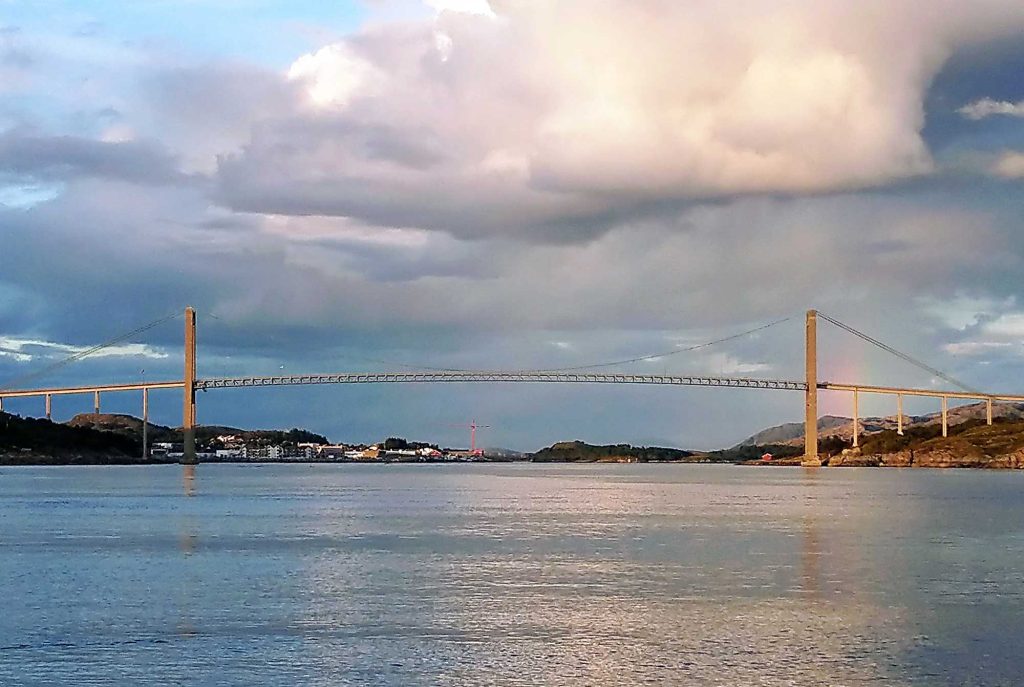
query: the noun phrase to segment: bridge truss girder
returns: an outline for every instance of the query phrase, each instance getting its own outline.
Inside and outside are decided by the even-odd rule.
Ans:
[[[767,379],[694,376],[543,372],[539,371],[509,372],[475,371],[471,372],[437,371],[438,372],[378,373],[353,373],[298,375],[259,376],[199,379],[194,383],[197,390],[275,386],[329,384],[429,383],[477,383],[481,382],[500,383],[560,383],[635,384],[744,388],[806,391],[806,383],[799,381]]]

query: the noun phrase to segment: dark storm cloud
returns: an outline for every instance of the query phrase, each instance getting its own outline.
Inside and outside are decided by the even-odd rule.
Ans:
[[[21,69],[27,69],[33,65],[35,60],[31,53],[27,50],[15,49],[8,49],[0,52],[0,65]]]
[[[958,111],[966,105],[987,98],[1002,101],[1016,102],[1024,99],[1024,82],[1020,79],[1024,71],[1024,44],[1017,35],[1006,39],[966,47],[954,53],[937,76],[929,89],[925,103],[926,119],[923,136],[938,153],[950,147],[956,150],[994,150],[1009,146],[1024,147],[1024,125],[1011,119],[993,118],[981,121],[970,120]]]
[[[63,181],[79,177],[99,177],[148,184],[180,183],[188,178],[178,169],[176,158],[158,143],[143,141],[108,142],[74,136],[46,136],[30,133],[22,129],[13,129],[0,135],[0,172],[10,177],[26,177],[39,180]]]
[[[998,282],[1010,291],[1021,249],[1006,241],[1013,230],[984,215],[957,211],[962,198],[884,196],[777,200],[751,199],[692,209],[677,218],[685,232],[659,221],[621,225],[585,245],[441,241],[428,232],[381,243],[378,231],[367,227],[345,240],[342,228],[317,227],[326,238],[287,238],[309,219],[294,218],[271,234],[254,219],[223,228],[196,188],[150,187],[128,195],[124,183],[96,180],[74,184],[62,198],[26,211],[0,214],[5,250],[0,251],[0,288],[7,281],[40,305],[26,330],[43,339],[83,345],[95,343],[191,303],[199,308],[204,375],[378,369],[397,363],[460,367],[542,367],[596,362],[671,348],[665,333],[685,333],[699,342],[781,316],[816,306],[975,382],[1002,383],[976,367],[976,358],[944,357],[939,347],[951,341],[973,342],[979,329],[951,337],[916,305],[926,295],[940,304],[961,290],[980,292]],[[794,331],[728,347],[726,357],[693,358],[658,364],[680,372],[736,373],[738,363],[768,363],[773,367],[755,374],[799,377],[799,325]],[[685,423],[654,400],[633,396],[625,406],[610,398],[605,401],[628,425],[637,407],[646,409],[645,429],[691,443],[695,432],[716,444],[740,440],[723,429],[699,432],[693,424],[705,411],[691,410]],[[480,391],[523,424],[509,440],[530,445],[542,430],[528,421],[529,411],[592,397],[527,389]],[[240,424],[270,421],[310,425],[312,418],[295,416],[296,397],[268,396],[263,410]],[[850,377],[842,361],[860,359],[850,342],[827,340],[821,368],[832,380]],[[449,392],[383,396],[392,420],[425,412],[423,404]],[[177,355],[181,342],[180,321],[147,333],[143,340]],[[722,399],[733,408],[746,407],[763,424],[786,419],[755,399]],[[138,374],[139,362],[125,359],[81,372],[113,378]],[[582,413],[569,413],[581,432],[612,440],[617,430],[591,425]],[[347,439],[380,420],[342,427],[319,417],[323,430]],[[878,360],[866,372],[876,383],[898,378],[904,372]],[[203,421],[234,416],[212,396],[203,398]],[[462,412],[473,392],[463,392],[448,403],[452,412]],[[350,392],[337,390],[317,396],[323,403],[336,404]],[[145,367],[177,375],[179,359]],[[1001,369],[1017,369],[1010,358]],[[904,381],[927,384],[909,374]],[[0,368],[18,372],[10,361]],[[569,349],[549,345],[567,341]]]
[[[144,75],[141,85],[143,92],[149,99],[147,105],[161,116],[161,121],[194,133],[222,132],[233,126],[241,129],[241,133],[247,135],[246,123],[268,119],[292,110],[292,104],[297,96],[296,90],[277,72],[243,63],[227,62],[160,67]]]

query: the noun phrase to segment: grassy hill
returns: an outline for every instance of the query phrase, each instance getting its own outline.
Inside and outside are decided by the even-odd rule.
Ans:
[[[125,435],[97,430],[92,428],[55,423],[45,419],[25,418],[6,413],[0,412],[0,464],[6,465],[25,464],[121,464],[141,462],[141,441]]]

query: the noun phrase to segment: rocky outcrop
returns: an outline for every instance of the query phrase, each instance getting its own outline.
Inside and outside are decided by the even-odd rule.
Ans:
[[[883,454],[875,454],[879,461],[879,465],[885,467],[911,467],[915,466],[915,454],[913,450],[904,450]]]
[[[881,456],[868,454],[864,456],[859,449],[845,449],[840,454],[830,457],[827,464],[830,467],[878,467],[881,463]]]
[[[910,429],[903,436],[890,431],[864,438],[860,447],[855,449],[847,448],[831,458],[828,464],[835,467],[860,466],[946,468],[1024,469],[1024,420],[1002,418],[989,426],[982,420],[974,419],[956,426],[950,426],[948,437],[942,437],[940,428],[923,426]]]

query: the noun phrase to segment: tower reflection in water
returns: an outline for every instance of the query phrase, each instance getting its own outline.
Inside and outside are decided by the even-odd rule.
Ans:
[[[177,635],[184,637],[192,637],[198,634],[192,618],[193,614],[191,608],[192,596],[189,591],[192,587],[192,581],[185,578],[185,584],[179,591],[179,617],[177,627]],[[194,553],[198,537],[196,517],[187,510],[181,515],[178,537],[179,548],[186,559]],[[187,498],[196,497],[196,465],[184,465],[182,481],[183,495]]]
[[[183,479],[184,495],[187,497],[191,497],[195,495],[196,465],[183,465]]]
[[[802,519],[801,576],[802,588],[813,598],[818,599],[822,598],[823,594],[821,563],[822,549],[821,539],[819,531],[819,519],[821,514],[817,511],[818,507],[816,500],[817,489],[814,487],[819,486],[818,473],[813,469],[804,469],[802,480],[805,489],[804,512]]]

